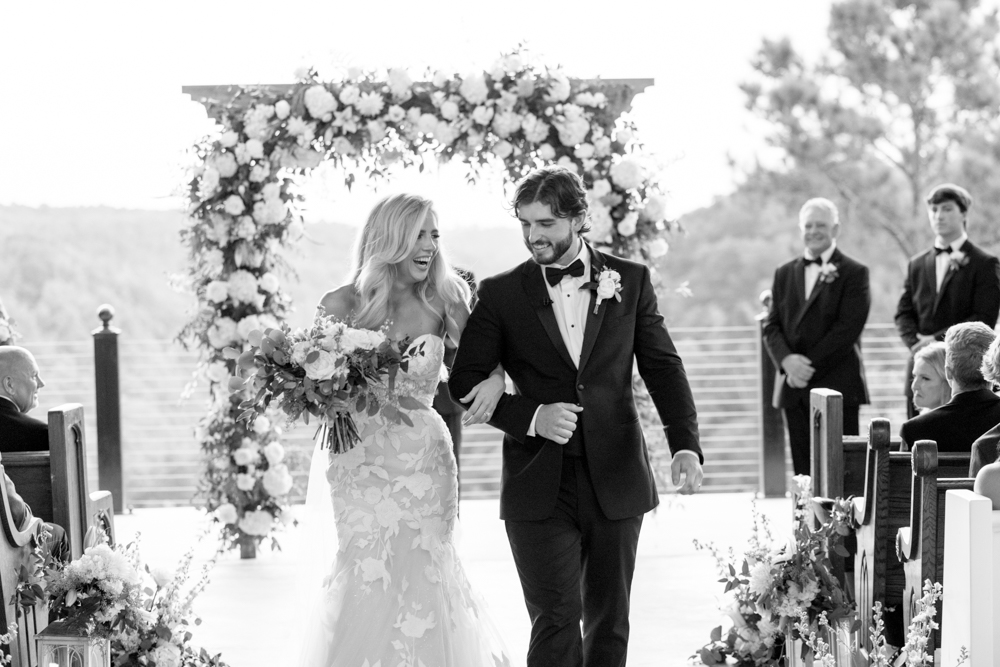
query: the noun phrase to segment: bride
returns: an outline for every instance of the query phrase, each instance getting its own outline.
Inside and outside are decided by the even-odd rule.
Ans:
[[[301,664],[310,667],[419,667],[472,667],[510,664],[506,651],[479,598],[471,588],[455,550],[453,534],[458,507],[456,462],[448,429],[433,409],[408,411],[413,426],[400,425],[352,411],[362,442],[342,454],[329,454],[325,476],[330,486],[338,540],[338,551],[305,642]],[[392,338],[410,337],[410,350],[422,350],[396,378],[396,393],[411,396],[430,408],[440,378],[446,337],[457,343],[468,317],[469,287],[448,265],[440,250],[437,220],[430,200],[403,194],[384,199],[375,205],[357,239],[353,282],[326,294],[320,304],[327,313],[360,328],[377,329],[387,324]],[[504,388],[502,368],[463,399],[474,400],[465,423],[486,422]],[[327,462],[327,451],[317,449],[317,458]]]

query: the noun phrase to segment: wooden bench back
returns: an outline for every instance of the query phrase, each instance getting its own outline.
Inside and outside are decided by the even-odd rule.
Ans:
[[[22,530],[16,526],[12,517],[11,505],[5,484],[0,483],[0,522],[2,529],[0,540],[0,630],[5,633],[10,624],[16,622],[18,626],[18,635],[6,651],[12,656],[12,665],[19,667],[32,667],[37,664],[38,657],[36,653],[35,635],[48,625],[48,610],[45,601],[27,609],[21,608],[11,602],[19,580],[20,569],[29,564],[29,558],[33,545],[33,539],[41,529],[42,521],[35,517]],[[0,474],[5,473],[5,466],[0,464]]]
[[[31,509],[34,516],[46,522],[54,522],[51,462],[51,452],[31,451],[33,452],[8,452],[2,455],[2,463],[20,496]]]

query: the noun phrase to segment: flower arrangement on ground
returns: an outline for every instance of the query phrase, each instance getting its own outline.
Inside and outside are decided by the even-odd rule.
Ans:
[[[753,506],[754,525],[748,548],[737,567],[735,555],[731,550],[727,556],[712,545],[695,544],[697,548],[708,550],[715,558],[725,587],[726,603],[724,610],[733,622],[726,633],[720,625],[711,632],[711,642],[700,649],[697,655],[705,665],[728,664],[730,658],[743,667],[783,666],[787,637],[801,639],[803,629],[815,630],[822,624],[837,627],[843,622],[856,625],[855,607],[834,572],[829,553],[834,552],[847,555],[841,540],[849,533],[850,506],[846,501],[834,500],[827,520],[815,528],[805,519],[811,498],[808,476],[796,476],[799,487],[796,503],[796,518],[793,538],[783,544],[775,545],[768,521]],[[804,658],[813,651],[807,642],[803,643]]]
[[[334,452],[342,454],[360,441],[356,426],[346,407],[353,406],[358,412],[379,413],[392,422],[413,425],[404,410],[428,409],[411,396],[395,394],[395,377],[399,370],[406,370],[410,359],[423,354],[423,343],[410,347],[408,338],[393,342],[384,332],[353,328],[319,310],[311,328],[292,331],[287,328],[251,332],[248,340],[250,348],[241,354],[231,347],[226,350],[227,357],[236,358],[239,370],[248,376],[231,378],[230,389],[241,392],[249,386],[253,397],[240,404],[246,410],[239,416],[252,427],[274,400],[290,422],[301,419],[308,424],[310,415],[317,418],[326,429],[325,445]],[[388,379],[383,386],[382,375]]]

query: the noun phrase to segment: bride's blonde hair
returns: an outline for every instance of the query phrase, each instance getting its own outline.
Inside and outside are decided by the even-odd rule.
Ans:
[[[352,280],[360,299],[354,324],[362,328],[379,329],[389,318],[389,299],[392,286],[398,274],[399,264],[407,259],[417,243],[419,234],[428,216],[437,221],[432,202],[416,195],[401,194],[383,198],[372,209],[355,243]],[[439,244],[430,265],[427,277],[415,286],[417,295],[429,312],[441,319],[441,315],[431,307],[430,300],[435,296],[440,296],[448,308],[468,302],[470,292],[467,284],[449,265]]]

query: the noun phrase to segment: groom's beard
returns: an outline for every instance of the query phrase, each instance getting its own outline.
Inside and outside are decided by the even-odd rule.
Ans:
[[[553,240],[547,238],[542,248],[538,248],[527,240],[524,241],[526,246],[531,253],[535,262],[540,265],[548,265],[555,262],[571,249],[574,238],[572,233],[563,239]]]

